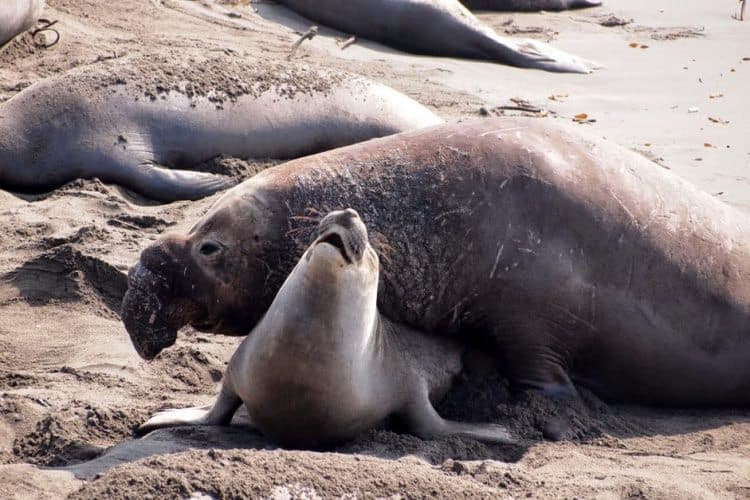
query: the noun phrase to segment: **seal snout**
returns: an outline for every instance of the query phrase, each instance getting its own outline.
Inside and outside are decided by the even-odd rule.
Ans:
[[[368,243],[368,236],[366,227],[356,211],[348,207],[348,209],[331,212],[319,223],[317,244],[326,243],[338,249],[343,257],[350,263],[357,263],[361,262]]]

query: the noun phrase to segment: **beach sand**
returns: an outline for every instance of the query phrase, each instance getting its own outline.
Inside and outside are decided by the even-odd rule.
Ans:
[[[445,417],[504,423],[520,437],[519,446],[491,446],[458,438],[430,441],[377,429],[338,449],[322,452],[281,451],[237,421],[234,427],[161,430],[135,441],[132,429],[158,409],[211,403],[224,368],[239,339],[182,331],[176,344],[149,364],[138,358],[118,317],[128,269],[142,249],[165,232],[186,230],[217,198],[159,205],[97,180],[78,180],[49,193],[28,196],[0,191],[0,409],[0,498],[197,498],[202,494],[218,498],[423,497],[458,498],[750,498],[750,410],[659,409],[605,404],[584,390],[581,403],[562,405],[532,395],[510,396],[505,381],[478,355],[439,409]],[[554,74],[481,62],[408,55],[362,39],[342,51],[337,42],[349,35],[322,28],[315,39],[303,43],[294,56],[302,62],[360,73],[399,89],[451,121],[518,112],[501,107],[523,107],[541,120],[571,121],[578,114],[588,115],[579,127],[638,151],[741,210],[750,210],[750,23],[731,18],[739,6],[735,0],[663,2],[610,0],[602,7],[583,11],[537,14],[480,13],[479,17],[502,34],[533,37],[600,63],[604,67],[591,75]],[[26,34],[0,54],[0,102],[45,77],[106,59],[181,50],[190,55],[219,51],[251,60],[261,54],[285,58],[294,42],[312,23],[273,3],[223,5],[185,0],[50,0],[44,17],[59,21],[60,43],[49,49],[35,48]],[[543,424],[558,414],[574,424],[570,440],[554,443],[543,440]]]

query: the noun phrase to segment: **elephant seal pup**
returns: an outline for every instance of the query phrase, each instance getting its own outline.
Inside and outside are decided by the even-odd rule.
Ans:
[[[252,423],[263,433],[282,445],[296,447],[319,447],[345,441],[377,425],[392,415],[400,417],[414,434],[426,439],[444,435],[460,435],[491,442],[508,443],[512,441],[505,428],[490,424],[471,424],[446,421],[438,415],[431,402],[444,396],[461,365],[461,349],[456,342],[426,335],[392,323],[378,314],[376,303],[379,275],[379,258],[369,243],[366,227],[353,209],[331,212],[320,223],[317,238],[305,252],[280,289],[267,313],[233,355],[225,373],[222,390],[213,407],[165,411],[156,415],[138,429],[142,433],[159,427],[189,424],[228,424],[240,404],[245,404]]]
[[[589,73],[596,65],[579,57],[564,52],[544,43],[528,39],[513,39],[501,37],[478,19],[457,0],[412,0],[390,1],[368,0],[279,0],[282,4],[304,16],[338,30],[371,39],[408,52],[460,58],[482,59],[521,67],[560,72]]]
[[[382,317],[428,334],[479,339],[494,346],[498,361],[516,387],[533,387],[550,394],[575,395],[574,380],[605,399],[661,405],[750,407],[750,217],[693,187],[675,174],[626,149],[538,119],[477,120],[391,136],[296,160],[266,171],[229,191],[185,236],[168,236],[145,249],[130,276],[121,316],[140,354],[148,358],[175,341],[176,329],[188,324],[216,333],[245,334],[259,320],[310,237],[309,215],[344,206],[356,209],[366,223],[382,261],[378,305]]]
[[[599,6],[603,3],[598,0],[459,0],[468,8],[474,10],[490,10],[516,12],[531,11],[560,11],[570,9],[575,9]]]
[[[3,0],[0,4],[0,50],[15,37],[33,27],[39,18],[44,8],[44,0]]]
[[[30,86],[0,106],[0,189],[38,191],[52,189],[76,178],[97,177],[106,182],[118,183],[155,200],[198,199],[235,183],[229,177],[185,170],[221,154],[244,158],[293,158],[380,136],[441,123],[441,119],[421,105],[393,89],[353,75],[311,69],[306,66],[260,60],[247,62],[235,57],[191,58],[176,54],[172,57],[156,56],[127,60],[115,60],[75,70]]]

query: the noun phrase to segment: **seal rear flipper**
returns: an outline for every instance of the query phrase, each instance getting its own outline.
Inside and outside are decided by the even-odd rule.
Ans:
[[[486,33],[486,40],[482,45],[488,58],[512,64],[521,67],[539,69],[553,72],[590,73],[594,70],[603,67],[599,64],[566,52],[545,43],[530,39],[524,39],[518,40],[502,37],[493,33]]]
[[[228,425],[236,411],[242,403],[241,399],[224,384],[213,406],[207,406],[165,410],[156,414],[136,429],[136,435],[142,435],[159,428],[194,425]]]
[[[406,423],[409,431],[423,439],[432,439],[447,436],[460,436],[467,437],[484,442],[498,444],[516,444],[517,440],[513,438],[508,429],[501,425],[486,423],[469,423],[457,422],[444,419],[438,414],[429,399],[427,388],[422,385],[419,390],[414,391],[412,398],[404,409],[398,414]]]
[[[238,183],[235,179],[225,176],[210,173],[176,169],[171,169],[152,163],[145,163],[137,166],[133,175],[126,174],[117,178],[116,182],[145,196],[159,201],[170,202],[178,200],[194,200],[206,197],[217,192],[232,187]]]

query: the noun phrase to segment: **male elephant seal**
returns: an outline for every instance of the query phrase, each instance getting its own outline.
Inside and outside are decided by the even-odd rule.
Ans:
[[[356,208],[367,225],[382,262],[378,305],[383,317],[429,334],[479,338],[494,343],[498,361],[513,383],[555,394],[576,394],[571,379],[592,389],[604,399],[666,405],[750,405],[750,218],[634,152],[537,119],[488,119],[400,134],[293,161],[264,172],[229,191],[185,236],[169,236],[145,249],[131,273],[122,313],[125,325],[142,357],[150,358],[175,340],[177,329],[187,324],[216,333],[245,334],[257,323],[299,255],[309,229],[309,215],[340,207]]]
[[[589,73],[595,66],[591,62],[564,52],[544,43],[527,39],[516,40],[500,36],[478,19],[457,0],[279,0],[282,4],[306,17],[336,29],[374,40],[408,52],[442,56],[490,60],[515,66],[561,72]]]
[[[175,56],[104,62],[40,82],[22,91],[0,107],[0,188],[35,192],[52,188],[79,177],[97,177],[104,181],[118,183],[151,198],[164,201],[201,198],[234,183],[229,177],[184,170],[221,154],[245,158],[292,158],[372,138],[443,122],[436,115],[404,95],[388,87],[351,75],[311,69],[306,66],[260,60],[246,62],[232,56],[197,59]]]
[[[15,37],[33,27],[39,18],[44,8],[44,0],[3,0],[0,4],[0,50]]]
[[[331,213],[321,221],[317,238],[307,250],[283,284],[265,316],[238,348],[227,366],[220,395],[213,406],[161,412],[139,427],[142,432],[165,426],[192,424],[228,424],[240,404],[244,403],[253,425],[269,437],[284,445],[298,447],[318,447],[345,441],[393,416],[399,416],[413,433],[425,439],[443,435],[461,435],[491,442],[507,443],[511,438],[504,428],[490,424],[470,424],[446,421],[437,414],[431,402],[443,396],[461,367],[460,347],[453,341],[423,334],[392,323],[379,314],[376,307],[379,270],[378,256],[368,242],[367,230],[356,212],[350,209]]]
[[[486,10],[509,11],[560,11],[570,9],[575,9],[599,6],[603,3],[598,0],[459,0],[468,8],[474,10]]]

